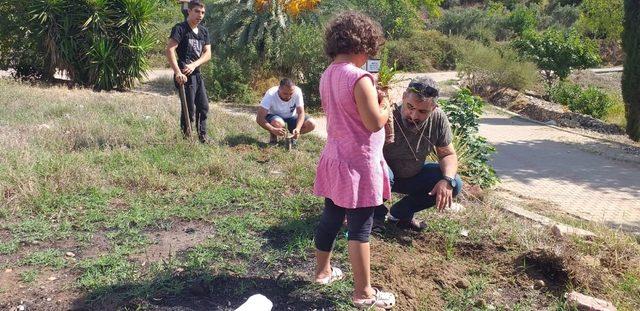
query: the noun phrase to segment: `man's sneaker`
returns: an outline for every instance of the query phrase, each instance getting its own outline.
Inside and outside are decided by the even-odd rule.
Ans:
[[[408,229],[413,231],[420,232],[424,230],[427,226],[424,222],[416,220],[417,219],[412,219],[410,220],[398,220],[396,224],[397,227],[401,229]]]
[[[373,220],[372,231],[377,233],[381,233],[384,231],[385,227],[385,221],[384,219],[380,219],[374,218]]]
[[[270,134],[270,138],[269,143],[271,145],[277,145],[278,142],[277,137],[276,135],[272,134]]]
[[[206,144],[210,144],[211,142],[210,138],[205,134],[206,135],[199,135],[198,138],[201,143]]]

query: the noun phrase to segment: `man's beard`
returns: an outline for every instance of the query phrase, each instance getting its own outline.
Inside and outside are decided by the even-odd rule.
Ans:
[[[426,120],[425,120],[421,122],[416,122],[410,121],[403,117],[401,119],[403,123],[404,127],[411,131],[417,131],[422,130],[426,123]]]

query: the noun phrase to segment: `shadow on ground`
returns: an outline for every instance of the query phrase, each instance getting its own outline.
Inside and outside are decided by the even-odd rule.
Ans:
[[[244,134],[239,134],[235,135],[227,135],[223,141],[223,144],[228,146],[233,147],[241,145],[252,145],[256,146],[260,148],[264,148],[270,146],[266,143],[258,140],[254,137]]]
[[[599,155],[580,150],[580,146],[548,140],[534,140],[530,141],[518,141],[495,144],[497,151],[492,162],[501,164],[496,169],[500,177],[508,177],[529,185],[534,180],[547,179],[556,180],[561,183],[567,183],[587,186],[594,191],[614,191],[626,193],[640,198],[640,178],[637,173],[640,167],[633,163],[626,163],[604,159]],[[533,153],[537,155],[535,160],[526,155]],[[567,163],[573,164],[568,168]]]
[[[165,274],[147,283],[118,284],[110,287],[100,288],[78,299],[73,306],[72,310],[177,310],[183,311],[210,310],[234,310],[254,294],[262,294],[271,300],[274,305],[274,310],[311,310],[315,309],[334,310],[332,303],[318,294],[312,294],[304,289],[310,286],[309,282],[295,277],[268,277],[224,275],[212,275],[204,271],[184,271],[180,275],[172,274]]]

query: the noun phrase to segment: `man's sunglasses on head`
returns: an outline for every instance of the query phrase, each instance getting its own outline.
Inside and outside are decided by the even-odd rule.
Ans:
[[[421,96],[429,98],[436,97],[438,97],[439,93],[440,92],[436,89],[432,87],[421,82],[411,82],[408,87],[411,91]]]

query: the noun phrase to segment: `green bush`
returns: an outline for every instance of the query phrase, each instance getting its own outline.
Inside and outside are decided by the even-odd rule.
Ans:
[[[583,0],[579,7],[581,12],[576,27],[584,34],[592,38],[604,39],[616,42],[621,39],[623,28],[624,9],[623,0]]]
[[[591,86],[583,90],[580,86],[566,82],[561,82],[548,89],[548,96],[551,101],[567,106],[572,111],[592,116],[601,119],[607,115],[610,109],[616,105],[616,101],[609,95],[595,87]]]
[[[614,101],[605,93],[594,87],[588,87],[576,100],[570,101],[568,106],[570,110],[581,113],[585,114],[590,115],[596,118],[603,118],[610,107],[614,105]]]
[[[578,19],[580,15],[580,10],[578,6],[572,5],[557,5],[553,7],[549,7],[547,13],[549,17],[548,22],[544,23],[541,25],[543,29],[554,27],[559,28],[567,28],[571,27],[575,24]]]
[[[320,107],[319,87],[318,86],[321,75],[329,63],[323,52],[323,32],[320,27],[308,24],[292,24],[284,34],[280,41],[280,55],[271,55],[268,62],[272,70],[278,73],[282,76],[293,78],[302,90],[304,95],[305,105],[312,107]]]
[[[459,170],[459,174],[464,177],[467,182],[486,188],[491,186],[497,183],[498,179],[493,169],[489,163],[491,155],[495,152],[495,148],[486,142],[485,138],[478,135],[478,120],[482,112],[485,102],[479,97],[472,95],[469,89],[461,90],[449,100],[442,100],[439,104],[448,116],[454,132],[453,144],[458,156]]]
[[[568,77],[572,69],[582,69],[592,67],[600,63],[600,58],[598,52],[598,48],[595,42],[581,36],[574,30],[565,31],[565,32],[555,29],[549,29],[543,33],[539,33],[532,31],[525,32],[521,38],[513,41],[511,45],[525,57],[536,63],[540,69],[545,70],[545,76],[549,84],[556,75],[562,81]]]
[[[518,5],[513,11],[509,13],[506,19],[501,24],[502,28],[508,29],[519,35],[528,30],[535,30],[537,26],[537,10],[532,7],[530,8],[522,5]]]
[[[207,88],[207,92],[211,100],[226,101],[235,101],[246,104],[255,104],[258,100],[257,95],[252,90],[249,84],[251,76],[244,70],[238,61],[232,58],[221,59],[213,57],[209,64],[201,68]]]
[[[411,0],[351,0],[350,2],[356,10],[361,11],[380,23],[388,38],[405,38],[410,36],[413,30],[423,27],[420,18],[420,11],[417,5]]]
[[[461,56],[457,63],[457,69],[466,79],[470,87],[477,89],[484,86],[499,87],[506,87],[521,90],[528,89],[535,85],[538,77],[538,73],[536,65],[530,62],[519,59],[515,52],[506,47],[500,49],[492,47],[488,47],[478,42],[461,40],[457,45],[462,47],[461,52]]]
[[[27,13],[28,9],[27,2],[23,1],[18,1],[0,0],[0,69],[4,70],[11,69],[16,70],[16,77],[41,79],[47,75],[44,53],[40,53],[42,42],[39,37],[32,33],[25,33],[24,29],[27,29],[29,18]]]
[[[564,82],[560,82],[547,88],[547,95],[550,100],[557,103],[561,104],[565,106],[569,106],[569,103],[574,100],[580,96],[582,92],[582,88],[578,85],[572,83]]]
[[[7,29],[3,27],[0,33],[0,41],[4,41],[0,49],[0,63],[5,67],[18,68],[18,74],[37,73],[40,77],[51,79],[57,70],[64,70],[74,82],[101,90],[122,89],[130,88],[136,80],[142,78],[148,68],[147,54],[155,43],[149,31],[150,21],[157,8],[155,0],[116,0],[110,1],[35,0],[27,2],[19,1],[7,6],[12,10],[0,24],[15,23]],[[34,58],[29,62],[30,57]]]
[[[459,54],[458,48],[445,36],[441,33],[435,30],[425,31],[414,31],[410,38],[404,39],[388,41],[385,45],[389,52],[389,60],[396,61],[399,70],[422,72],[434,69],[443,70],[455,69],[455,61]]]
[[[486,42],[494,40],[494,32],[493,27],[497,21],[492,18],[496,16],[489,14],[483,10],[478,8],[466,8],[456,7],[446,11],[436,23],[434,27],[442,33],[449,36],[461,36],[465,38]]]

